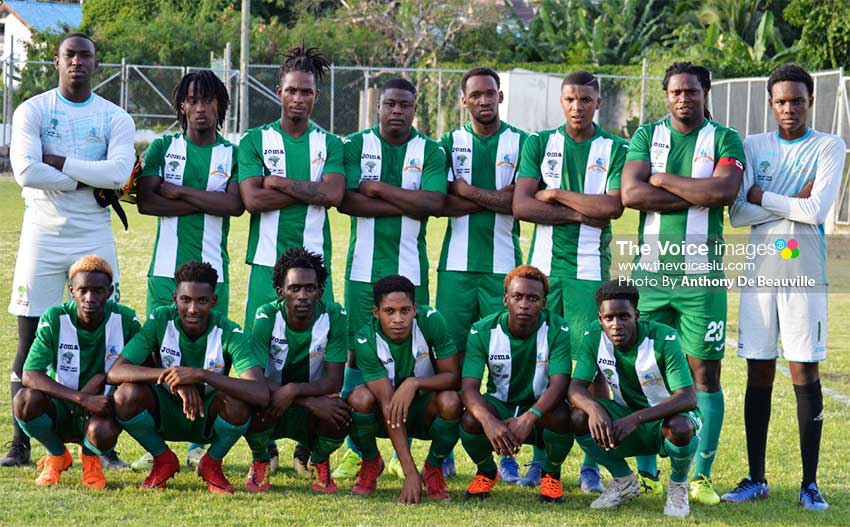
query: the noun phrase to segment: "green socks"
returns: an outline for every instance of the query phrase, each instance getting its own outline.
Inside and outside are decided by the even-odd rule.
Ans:
[[[143,448],[153,456],[157,456],[163,453],[167,447],[161,436],[157,431],[155,422],[149,411],[145,410],[126,421],[116,418],[116,420]]]
[[[691,463],[697,450],[699,441],[695,435],[687,446],[676,446],[667,439],[664,439],[664,447],[669,457],[671,464],[671,473],[670,480],[677,482],[687,482]]]
[[[471,459],[477,466],[479,472],[489,473],[497,470],[496,464],[492,455],[492,446],[486,434],[472,434],[464,430],[462,426],[459,426],[459,436],[463,447]]]
[[[378,424],[375,415],[371,413],[365,414],[357,412],[352,412],[352,421],[349,436],[359,451],[363,460],[371,460],[376,458],[379,454],[376,442],[376,437],[378,430]]]
[[[268,451],[268,447],[273,433],[273,427],[268,429],[257,432],[246,431],[244,435],[246,441],[252,453],[252,457],[253,461],[268,462],[270,461],[270,456]]]
[[[540,447],[536,444],[531,445],[533,449],[533,453],[532,462],[544,462],[547,456],[546,450]]]
[[[442,467],[442,462],[445,457],[450,455],[459,438],[460,420],[447,421],[438,416],[433,422],[428,433],[431,439],[431,444],[427,458],[427,462],[434,467]]]
[[[216,418],[213,424],[214,436],[207,453],[211,458],[218,461],[222,460],[237,441],[248,429],[250,422],[250,418],[243,425],[234,425],[226,421],[219,414]]]
[[[594,442],[590,434],[580,436],[576,436],[575,439],[580,445],[587,455],[589,455],[596,463],[605,467],[610,473],[612,477],[617,478],[624,477],[632,473],[631,469],[624,459],[610,451],[605,450]]]
[[[64,454],[65,450],[65,446],[63,441],[54,429],[54,421],[46,412],[38,417],[27,422],[22,421],[16,417],[17,422],[26,435],[39,441],[45,448],[50,455],[55,456]]]
[[[84,455],[96,455],[101,456],[106,454],[113,449],[111,448],[107,450],[101,450],[97,448],[86,438],[84,438],[82,443],[83,451]]]
[[[636,462],[638,471],[648,474],[655,477],[658,473],[657,460],[657,456],[653,455],[647,455],[643,456],[636,456]]]
[[[573,442],[573,434],[563,434],[557,433],[548,429],[544,429],[543,434],[543,439],[545,447],[545,461],[543,465],[543,471],[552,474],[556,474],[560,473],[562,464],[572,448]],[[536,456],[537,447],[535,447],[535,454]]]
[[[315,464],[327,461],[330,455],[340,447],[344,441],[344,438],[335,438],[319,435],[318,436],[316,445],[311,454],[311,461]]]
[[[722,390],[712,393],[696,391],[697,403],[703,418],[703,426],[701,430],[698,450],[699,454],[694,465],[694,476],[701,474],[709,478],[711,474],[711,469],[719,442],[725,409],[725,404]]]

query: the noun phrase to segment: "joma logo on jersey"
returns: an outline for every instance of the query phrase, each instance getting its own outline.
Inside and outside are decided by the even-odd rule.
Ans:
[[[268,148],[263,150],[263,154],[264,156],[273,155],[281,155],[281,156],[285,155],[285,151],[282,149],[272,148]]]
[[[60,343],[58,347],[59,350],[70,350],[74,351],[79,350],[79,346],[78,345],[65,343]]]
[[[169,152],[165,154],[165,159],[171,159],[179,161],[185,161],[186,157],[182,155]]]
[[[651,144],[653,148],[670,149],[670,145],[663,143],[655,141]]]
[[[561,158],[563,157],[562,153],[558,152],[551,152],[547,151],[545,154],[545,157],[550,158]]]
[[[272,343],[278,345],[287,345],[288,342],[286,338],[283,338],[272,336]]]
[[[177,350],[163,346],[162,346],[160,350],[160,354],[170,355],[172,356],[176,356],[180,353]]]
[[[379,155],[367,153],[365,153],[365,152],[361,154],[361,159],[380,160],[381,160],[381,156]]]
[[[379,358],[384,366],[387,366],[394,363],[394,359],[392,357],[388,357],[386,361],[383,360]]]
[[[616,366],[616,362],[612,360],[604,358],[598,358],[596,362],[600,365],[607,366]]]
[[[506,166],[510,166],[512,169],[515,168],[515,163],[514,163],[510,154],[505,154],[501,160],[496,163],[496,167]]]
[[[510,355],[504,354],[490,354],[488,358],[489,361],[499,361],[510,360]]]

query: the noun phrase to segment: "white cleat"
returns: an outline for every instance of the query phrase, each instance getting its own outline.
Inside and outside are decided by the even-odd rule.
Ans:
[[[667,498],[663,514],[674,517],[685,517],[689,515],[689,486],[687,481],[683,482],[677,482],[670,480],[668,486]]]
[[[624,477],[611,479],[608,483],[605,489],[599,497],[590,504],[591,509],[609,509],[617,507],[618,505],[635,497],[640,494],[641,488],[637,478],[634,473],[631,473]],[[687,484],[685,488],[687,490]]]

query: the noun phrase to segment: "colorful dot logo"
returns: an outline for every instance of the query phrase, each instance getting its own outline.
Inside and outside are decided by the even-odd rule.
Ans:
[[[799,255],[798,243],[796,239],[791,239],[787,240],[780,238],[775,241],[774,245],[780,252],[781,257],[786,260],[792,259],[796,259]]]

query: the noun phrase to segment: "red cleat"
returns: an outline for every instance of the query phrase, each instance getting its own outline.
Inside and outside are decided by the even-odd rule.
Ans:
[[[222,461],[213,459],[206,453],[201,459],[198,465],[197,472],[200,477],[206,482],[209,491],[215,493],[233,493],[234,489],[229,481],[225,476],[222,469]]]
[[[153,458],[153,465],[149,475],[140,486],[140,488],[162,489],[166,488],[167,480],[173,477],[179,470],[180,463],[178,457],[167,447],[163,453]]]
[[[379,453],[377,457],[371,460],[364,460],[361,462],[360,471],[352,489],[353,494],[364,496],[375,492],[377,485],[377,479],[384,469],[385,465]]]
[[[255,493],[262,493],[270,490],[269,471],[270,462],[257,460],[253,462],[246,479],[245,485],[248,490]]]
[[[331,476],[329,464],[328,460],[317,463],[308,462],[308,468],[312,476],[312,490],[318,492],[329,494],[336,492],[337,487]]]
[[[426,461],[422,470],[421,475],[426,487],[426,494],[429,499],[449,499],[447,488],[442,469],[442,467],[435,467],[431,465]]]

